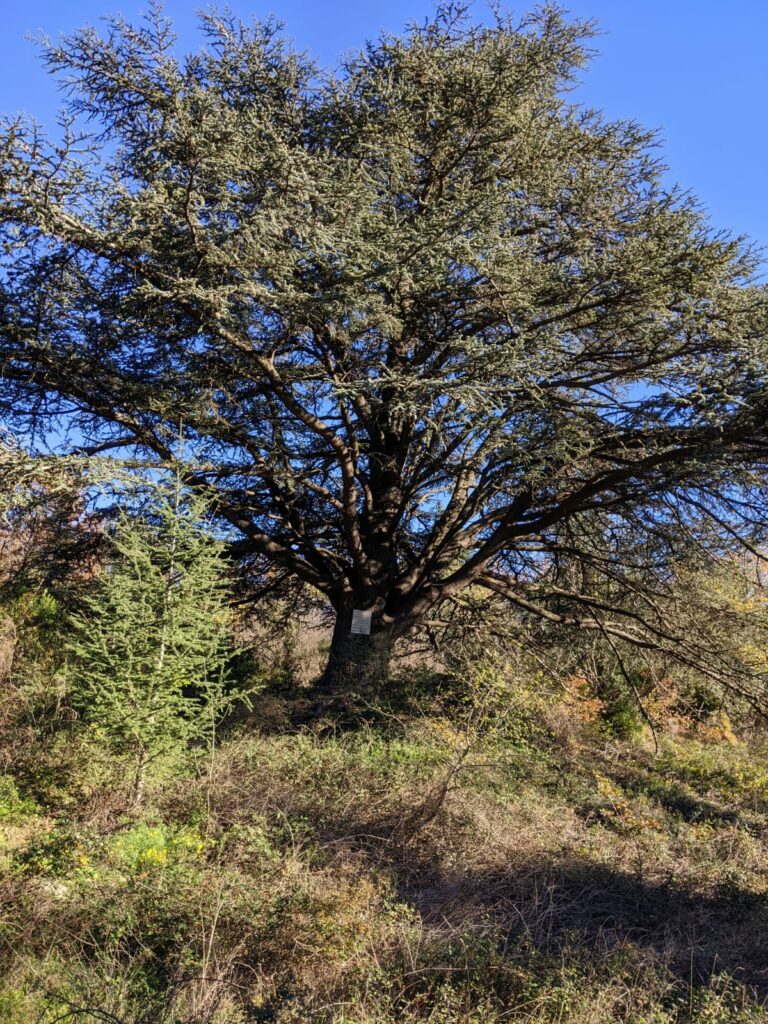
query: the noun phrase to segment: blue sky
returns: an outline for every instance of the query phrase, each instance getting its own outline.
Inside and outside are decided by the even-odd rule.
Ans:
[[[603,108],[610,116],[630,117],[662,131],[664,159],[670,166],[670,178],[695,192],[709,211],[714,226],[747,234],[768,248],[768,203],[765,196],[768,165],[768,0],[584,0],[573,0],[565,5],[575,16],[597,18],[604,34],[595,42],[600,52],[576,96],[585,103]],[[0,112],[28,111],[44,122],[52,121],[57,105],[56,91],[39,66],[35,47],[24,39],[25,34],[43,31],[52,37],[87,22],[96,23],[102,14],[120,12],[132,19],[146,6],[146,0],[4,0],[0,55]],[[383,29],[398,30],[409,20],[424,18],[434,7],[423,0],[388,0],[376,3],[350,0],[230,0],[229,6],[242,16],[277,14],[299,47],[327,62]],[[166,10],[176,23],[183,47],[195,47],[195,9],[203,5],[187,0],[166,0]],[[527,10],[526,3],[513,9]]]

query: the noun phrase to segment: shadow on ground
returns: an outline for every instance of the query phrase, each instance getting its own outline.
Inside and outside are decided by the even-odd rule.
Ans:
[[[758,1000],[768,1000],[768,906],[763,898],[729,886],[712,895],[693,894],[673,884],[654,882],[594,863],[569,860],[560,864],[531,861],[510,863],[507,872],[464,873],[460,869],[412,879],[400,895],[416,908],[427,924],[453,924],[492,919],[511,945],[523,941],[549,954],[576,944],[599,955],[629,943],[652,954],[684,982],[705,983],[713,974],[725,971],[753,990]]]
[[[337,821],[336,841],[349,846],[395,878],[399,897],[415,909],[429,929],[481,930],[486,937],[491,929],[511,951],[522,946],[547,954],[572,953],[597,958],[630,946],[648,954],[648,960],[662,965],[685,985],[706,984],[714,975],[727,974],[750,990],[758,1002],[768,1004],[768,899],[728,880],[707,891],[694,891],[675,879],[659,880],[603,864],[569,851],[560,858],[542,853],[537,855],[510,853],[508,865],[498,868],[498,851],[493,852],[494,867],[462,866],[460,855],[451,868],[420,832],[420,823],[399,820],[366,825],[364,834]],[[425,831],[438,822],[442,812],[427,823]]]

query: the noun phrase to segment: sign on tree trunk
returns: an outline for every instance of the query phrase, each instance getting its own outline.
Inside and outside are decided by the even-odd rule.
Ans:
[[[372,612],[369,610],[353,609],[351,627],[350,633],[354,635],[370,635],[371,631],[371,626]]]

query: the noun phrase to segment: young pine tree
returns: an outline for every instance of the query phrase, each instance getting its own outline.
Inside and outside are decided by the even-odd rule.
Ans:
[[[113,539],[115,557],[104,573],[99,591],[86,599],[87,612],[74,619],[74,633],[69,645],[74,699],[85,719],[97,726],[114,752],[131,757],[135,770],[135,796],[140,796],[147,767],[159,758],[181,753],[193,740],[209,745],[214,741],[216,724],[228,705],[226,670],[231,648],[230,616],[227,605],[222,546],[206,528],[207,507],[201,499],[187,493],[178,479],[172,488],[159,491],[148,514],[140,517],[123,513]]]

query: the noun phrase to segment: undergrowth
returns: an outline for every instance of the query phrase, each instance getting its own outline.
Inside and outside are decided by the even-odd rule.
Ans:
[[[390,1024],[495,1024],[508,1021],[542,1024],[706,1024],[766,1021],[768,779],[763,740],[664,735],[656,755],[647,735],[620,739],[565,705],[536,696],[536,684],[518,692],[510,705],[485,705],[481,715],[466,694],[425,705],[417,695],[361,714],[356,722],[329,714],[302,725],[307,696],[272,696],[230,728],[219,748],[150,782],[141,805],[132,804],[120,761],[96,759],[92,734],[62,725],[5,751],[0,768],[0,860],[2,866],[0,1019],[15,1024],[49,1024],[63,1020],[128,1024]]]

